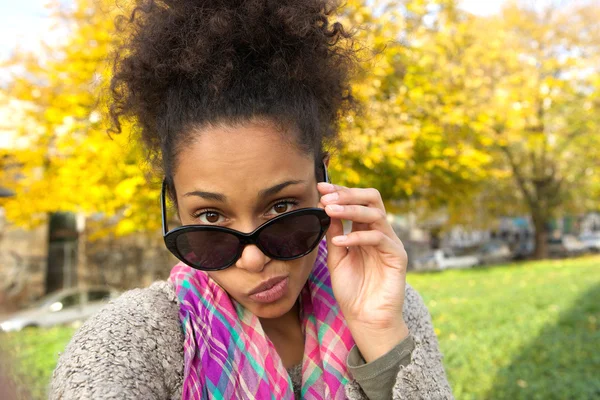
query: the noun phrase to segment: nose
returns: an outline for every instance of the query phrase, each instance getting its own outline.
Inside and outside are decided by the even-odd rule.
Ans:
[[[261,272],[266,264],[270,261],[270,258],[265,255],[256,245],[247,245],[244,249],[241,256],[237,261],[235,265],[238,268],[244,269],[250,272]]]

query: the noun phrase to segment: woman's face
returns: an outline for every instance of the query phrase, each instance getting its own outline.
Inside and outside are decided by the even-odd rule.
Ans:
[[[319,203],[313,158],[300,150],[290,141],[284,140],[278,130],[271,124],[254,122],[241,125],[210,127],[200,130],[192,143],[179,153],[174,178],[179,213],[182,224],[206,224],[222,226],[249,233],[265,222],[282,213],[301,208],[316,207]],[[268,258],[255,245],[247,245],[240,259],[232,266],[225,270],[209,272],[209,276],[236,300],[260,318],[277,318],[288,312],[293,306],[312,269],[317,253],[316,249],[307,256],[291,261],[281,261]],[[277,300],[270,301],[273,296],[250,293],[259,285],[270,279],[286,277],[277,294]]]

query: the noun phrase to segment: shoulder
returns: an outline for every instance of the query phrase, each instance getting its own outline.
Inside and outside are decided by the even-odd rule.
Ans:
[[[154,282],[149,288],[129,290],[108,304],[95,315],[83,324],[81,328],[77,331],[67,349],[77,343],[82,343],[89,340],[98,341],[98,335],[115,340],[114,347],[133,345],[150,349],[167,343],[156,343],[167,338],[181,338],[181,344],[183,340],[178,315],[179,309],[175,292],[171,283],[164,281]]]
[[[183,336],[179,322],[178,313],[179,309],[174,289],[170,283],[162,281],[153,283],[149,288],[130,290],[107,305],[94,316],[84,323],[75,334],[59,359],[51,384],[51,399],[90,398],[138,398],[153,399],[176,398],[181,386],[183,370]]]
[[[407,283],[406,289],[403,316],[408,327],[414,339],[415,347],[411,355],[411,362],[407,365],[400,368],[393,391],[393,399],[453,399],[452,391],[447,379],[443,363],[443,358],[435,332],[430,313],[418,292]]]
[[[403,309],[403,314],[405,321],[409,327],[409,328],[414,327],[428,323],[431,324],[431,319],[429,311],[419,293],[410,284],[406,283],[405,298]]]
[[[403,317],[408,327],[416,342],[427,346],[433,353],[439,354],[439,346],[430,313],[421,296],[414,288],[407,283],[406,285],[405,298],[403,309]]]

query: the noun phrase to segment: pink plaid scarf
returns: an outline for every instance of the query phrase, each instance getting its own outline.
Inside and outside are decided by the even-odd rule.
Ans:
[[[258,318],[233,299],[205,273],[180,263],[171,270],[170,280],[175,286],[180,305],[180,318],[185,335],[184,350],[184,374],[183,399],[294,399],[291,380],[274,346],[265,334]],[[327,255],[326,242],[322,241],[319,246],[317,258],[309,278],[300,295],[301,316],[305,345],[302,367],[302,399],[346,399],[344,385],[350,380],[346,365],[346,359],[354,343],[352,337],[332,292],[330,278],[326,263]]]

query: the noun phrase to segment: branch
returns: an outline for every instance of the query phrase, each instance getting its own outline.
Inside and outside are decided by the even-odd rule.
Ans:
[[[561,153],[567,149],[571,142],[580,136],[588,132],[584,129],[578,129],[569,135],[562,144],[561,146],[557,148],[556,155],[558,157],[560,157]]]
[[[539,172],[544,175],[546,166],[546,152],[547,142],[546,131],[545,127],[546,125],[544,120],[545,116],[544,108],[542,100],[538,98],[537,115],[538,120],[538,124],[537,131],[541,134],[542,138],[542,144],[540,158]]]
[[[512,154],[507,146],[499,146],[506,156],[508,160],[518,185],[531,209],[535,208],[537,203],[533,195],[527,187],[525,180],[519,169],[518,165],[516,163]]]

